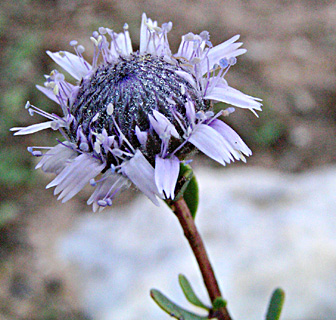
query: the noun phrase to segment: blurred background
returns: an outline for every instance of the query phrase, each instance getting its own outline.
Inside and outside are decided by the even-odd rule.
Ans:
[[[138,48],[141,16],[143,12],[160,24],[172,20],[173,28],[169,35],[172,52],[176,52],[183,33],[209,31],[214,46],[239,33],[247,52],[229,72],[227,78],[230,85],[246,93],[263,99],[263,109],[258,118],[245,110],[238,110],[226,120],[242,137],[254,153],[246,164],[235,163],[226,168],[221,168],[201,155],[194,161],[204,199],[214,200],[208,189],[222,190],[213,206],[200,208],[200,222],[214,253],[215,267],[223,278],[223,290],[232,306],[237,319],[260,319],[264,311],[255,297],[259,295],[266,306],[268,284],[273,272],[290,287],[290,279],[301,279],[301,291],[293,291],[284,319],[334,319],[336,314],[336,289],[335,284],[336,258],[335,190],[336,130],[335,94],[336,74],[336,5],[334,1],[281,1],[277,0],[201,1],[130,1],[3,0],[0,4],[0,122],[0,318],[8,320],[81,319],[169,319],[149,300],[146,286],[129,280],[133,271],[150,278],[150,274],[164,286],[176,280],[177,274],[166,266],[175,263],[174,254],[186,256],[170,249],[164,231],[157,231],[160,242],[145,238],[149,221],[138,222],[138,206],[146,208],[148,200],[133,190],[127,191],[112,208],[99,216],[91,214],[86,202],[89,193],[85,191],[68,203],[60,205],[45,186],[51,178],[34,170],[35,160],[26,150],[27,146],[51,146],[55,144],[55,133],[46,131],[35,135],[15,137],[9,132],[9,127],[30,125],[39,119],[30,117],[24,107],[27,100],[42,109],[58,113],[57,106],[36,90],[35,84],[43,84],[44,78],[55,66],[44,51],[72,50],[68,43],[75,39],[86,47],[86,58],[90,61],[92,54],[89,36],[102,25],[120,33],[125,22],[129,24],[134,49]],[[167,277],[163,282],[154,258],[163,247],[173,254],[160,260]],[[216,208],[223,216],[216,216],[223,230],[207,229],[212,216],[203,217]],[[165,228],[155,211],[166,212],[166,208],[149,208],[145,214],[151,222],[154,214],[159,228]],[[201,283],[193,258],[186,247],[187,259],[185,269],[191,262],[195,278]],[[136,267],[147,257],[149,251],[153,259],[139,271]],[[264,266],[280,252],[279,264]],[[129,238],[133,239],[125,250],[130,254],[126,259],[121,250]],[[135,311],[125,311],[130,302],[137,298],[141,300],[133,305]],[[232,283],[232,268],[241,270]],[[172,220],[170,227],[179,231],[176,221]],[[216,249],[217,240],[222,242],[222,251]],[[123,206],[133,198],[133,205]],[[123,232],[117,242],[116,232]],[[147,296],[143,307],[141,295]],[[228,260],[235,261],[234,265],[226,265]],[[272,231],[267,235],[264,226]],[[247,246],[253,242],[261,246]],[[298,259],[289,263],[295,255]],[[259,313],[254,314],[253,305]],[[135,284],[140,288],[134,292]],[[251,251],[241,251],[245,247]],[[305,252],[304,260],[300,255]]]

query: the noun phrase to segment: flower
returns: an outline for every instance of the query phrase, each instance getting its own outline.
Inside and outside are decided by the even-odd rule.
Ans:
[[[166,23],[160,27],[143,13],[140,34],[140,47],[138,51],[133,51],[127,23],[119,34],[108,28],[99,28],[90,38],[94,47],[94,56],[91,64],[83,58],[84,47],[75,41],[69,42],[76,54],[64,51],[54,53],[46,51],[50,57],[76,80],[76,85],[66,81],[64,75],[56,70],[46,77],[45,87],[37,86],[47,97],[59,104],[62,110],[62,116],[48,113],[27,102],[26,107],[31,115],[38,114],[49,120],[23,128],[12,128],[16,135],[30,134],[49,128],[59,131],[65,139],[53,147],[28,147],[29,152],[42,158],[36,167],[57,175],[46,187],[55,187],[54,193],[64,202],[72,198],[89,182],[95,188],[87,204],[93,204],[94,211],[111,205],[116,195],[130,186],[131,182],[158,206],[158,199],[174,199],[180,164],[193,150],[198,149],[223,165],[235,160],[245,160],[245,156],[251,155],[251,151],[235,131],[219,119],[219,115],[227,115],[235,110],[231,107],[214,115],[211,103],[220,101],[235,106],[248,109],[254,112],[261,109],[260,99],[249,96],[229,86],[224,78],[230,67],[236,63],[236,57],[246,52],[241,46],[238,35],[216,46],[211,45],[208,32],[204,31],[198,35],[190,33],[183,36],[177,54],[171,54],[167,36],[172,27],[172,22]]]

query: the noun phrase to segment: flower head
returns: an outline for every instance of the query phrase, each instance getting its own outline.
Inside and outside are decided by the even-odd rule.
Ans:
[[[124,32],[118,34],[108,28],[99,28],[90,38],[94,47],[94,56],[91,64],[83,58],[84,47],[73,41],[69,42],[76,54],[63,51],[46,53],[76,80],[75,85],[68,82],[62,73],[55,70],[47,76],[44,86],[36,87],[62,108],[62,115],[49,114],[27,102],[26,107],[32,116],[36,113],[45,117],[48,121],[22,128],[12,128],[16,135],[28,134],[49,128],[60,131],[65,140],[50,148],[27,148],[33,155],[42,157],[36,168],[56,174],[55,178],[47,187],[55,187],[55,193],[64,202],[70,199],[89,183],[95,188],[88,201],[95,211],[111,205],[115,196],[133,183],[157,205],[159,198],[173,199],[181,161],[194,150],[198,149],[223,165],[235,160],[245,160],[245,156],[251,155],[251,151],[237,134],[218,117],[235,111],[232,107],[217,114],[212,112],[212,102],[222,102],[253,111],[262,109],[260,100],[247,95],[229,86],[224,78],[230,67],[236,63],[236,57],[246,52],[238,41],[238,35],[214,47],[209,40],[209,34],[205,31],[198,35],[190,33],[183,36],[177,54],[171,54],[167,36],[172,27],[172,22],[166,23],[160,27],[143,13],[140,34],[140,47],[138,51],[133,51],[127,23],[124,27]],[[49,149],[45,154],[42,149]]]

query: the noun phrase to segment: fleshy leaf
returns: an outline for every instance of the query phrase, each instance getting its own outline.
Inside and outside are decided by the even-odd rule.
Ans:
[[[270,302],[268,308],[266,316],[266,320],[279,320],[283,306],[285,298],[285,294],[283,290],[280,288],[276,288],[272,294]]]
[[[179,283],[187,300],[192,304],[199,307],[209,311],[211,308],[202,303],[199,298],[196,295],[188,280],[184,275],[180,274],[179,277]]]
[[[180,170],[176,188],[176,193],[175,200],[177,200],[184,195],[184,193],[186,190],[193,176],[193,172],[191,167],[182,163],[180,163]]]
[[[226,307],[227,303],[228,302],[221,297],[217,297],[213,302],[212,305],[213,303],[213,309],[216,310]]]
[[[179,320],[206,320],[209,318],[205,316],[200,316],[196,314],[190,312],[177,305],[169,299],[159,291],[153,288],[150,292],[151,296],[156,303],[157,303],[159,307],[171,316]]]
[[[197,181],[190,166],[182,163],[180,163],[180,171],[175,190],[176,195],[174,199],[175,201],[183,196],[194,219],[195,219],[196,214],[198,206],[199,198],[198,191],[198,186]],[[170,207],[174,203],[171,201],[165,201]]]
[[[198,184],[195,176],[193,174],[192,177],[184,193],[184,198],[187,204],[193,218],[194,220],[195,218],[198,207],[199,199],[199,193]]]

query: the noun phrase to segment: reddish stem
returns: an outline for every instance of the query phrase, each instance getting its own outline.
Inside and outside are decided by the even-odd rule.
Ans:
[[[207,290],[212,303],[218,298],[222,297],[217,280],[216,280],[214,272],[210,262],[202,239],[196,227],[195,222],[185,201],[183,197],[182,197],[176,201],[174,201],[171,207],[178,219],[182,227],[184,234],[188,241],[196,258],[198,264]],[[231,318],[226,307],[222,307],[222,308],[215,310],[211,313],[211,317],[215,317],[219,320],[231,320]]]

